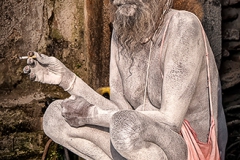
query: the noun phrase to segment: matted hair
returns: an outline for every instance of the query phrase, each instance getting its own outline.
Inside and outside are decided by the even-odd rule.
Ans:
[[[141,0],[135,0],[137,1],[131,0],[138,6],[136,10],[136,11],[132,16],[128,16],[121,14],[119,10],[115,7],[113,6],[112,10],[114,17],[113,26],[115,34],[114,33],[116,39],[121,46],[122,49],[126,50],[128,54],[133,54],[139,46],[140,45],[147,42],[153,35],[154,33],[162,23],[165,15],[172,5],[172,0],[151,0],[151,2],[144,2]]]

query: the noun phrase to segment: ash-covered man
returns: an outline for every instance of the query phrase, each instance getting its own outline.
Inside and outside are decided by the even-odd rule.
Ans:
[[[24,67],[24,72],[29,74],[31,79],[39,82],[58,85],[71,94],[70,98],[53,102],[46,111],[43,124],[45,133],[56,142],[64,146],[73,152],[86,159],[121,159],[144,160],[149,159],[188,160],[204,159],[211,160],[224,159],[225,147],[227,139],[226,125],[221,100],[221,91],[218,73],[213,54],[199,20],[193,13],[171,9],[172,0],[115,0],[111,2],[115,8],[111,47],[110,80],[111,95],[109,101],[94,91],[84,82],[55,58],[33,52],[29,52],[28,66]],[[34,55],[38,58],[35,60],[30,57]]]

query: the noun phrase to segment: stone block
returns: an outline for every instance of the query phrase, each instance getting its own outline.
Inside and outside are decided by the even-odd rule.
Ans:
[[[203,25],[210,43],[211,47],[213,51],[218,68],[220,68],[221,60],[222,56],[221,58],[222,49],[221,26],[222,20],[220,14],[221,16],[221,5],[220,0],[200,0],[204,5],[204,16]]]
[[[223,40],[239,40],[240,39],[240,35],[239,30],[235,29],[225,29],[227,30],[223,31],[223,35],[221,36],[223,36]]]
[[[0,113],[0,133],[3,135],[8,135],[12,133],[19,132],[26,132],[41,131],[42,129],[42,124],[41,117],[29,117],[21,110],[13,110],[15,111],[1,112]]]
[[[240,0],[229,0],[229,5],[234,5],[240,3]]]
[[[222,20],[225,21],[232,21],[238,18],[239,14],[237,9],[235,8],[226,8],[222,10]]]
[[[229,51],[240,51],[240,41],[232,41],[228,42],[224,42],[223,44],[223,48],[228,50]]]
[[[240,52],[238,53],[236,53],[231,55],[231,59],[236,62],[240,62]]]
[[[3,152],[1,153],[6,152],[12,152],[13,150],[13,138],[6,136],[2,136],[0,139],[0,153]]]
[[[229,0],[221,0],[222,6],[228,6],[229,4]]]
[[[223,50],[222,55],[224,57],[229,57],[230,55],[229,51],[227,50]]]
[[[234,86],[240,83],[240,64],[239,62],[231,61],[233,60],[228,60],[224,62],[223,62],[221,70],[221,75],[222,89],[224,90]]]

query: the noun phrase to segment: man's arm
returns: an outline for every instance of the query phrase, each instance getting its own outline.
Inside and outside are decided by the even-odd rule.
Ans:
[[[182,11],[173,16],[167,32],[166,39],[169,44],[165,45],[164,52],[162,53],[166,53],[164,57],[164,66],[163,72],[164,76],[163,80],[162,97],[162,102],[160,111],[165,115],[167,122],[174,126],[179,130],[185,117],[187,111],[196,88],[197,83],[203,59],[205,61],[205,47],[200,24],[196,16],[188,12]]]
[[[173,16],[169,25],[165,39],[165,43],[163,47],[163,51],[161,57],[161,66],[163,73],[162,99],[161,104],[161,108],[159,112],[143,111],[142,113],[150,117],[154,118],[158,121],[162,123],[168,124],[173,130],[179,132],[193,96],[195,92],[196,86],[198,81],[202,63],[205,59],[205,47],[200,24],[196,16],[189,12],[181,11],[174,15]],[[207,82],[207,76],[206,78],[206,84]]]
[[[89,124],[101,126],[108,127],[113,114],[120,110],[132,110],[132,108],[125,98],[124,98],[122,82],[121,76],[119,72],[117,63],[118,55],[118,48],[113,38],[112,37],[111,49],[110,72],[110,101],[104,98],[94,91],[84,83],[81,79],[77,77],[72,89],[68,91],[71,95],[82,96],[79,98],[71,98],[64,101],[62,105],[64,109],[63,110],[63,115],[67,120],[69,124],[76,127],[81,126],[85,124]],[[116,105],[113,108],[112,105]]]

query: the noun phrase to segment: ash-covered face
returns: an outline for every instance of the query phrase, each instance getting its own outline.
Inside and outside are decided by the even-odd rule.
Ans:
[[[114,12],[114,16],[113,27],[115,31],[115,37],[120,45],[130,53],[134,53],[135,49],[140,45],[146,42],[153,35],[159,24],[163,12],[166,8],[166,3],[172,0],[113,0],[113,5],[115,8]],[[170,4],[169,5],[168,3],[167,8],[169,8]]]

